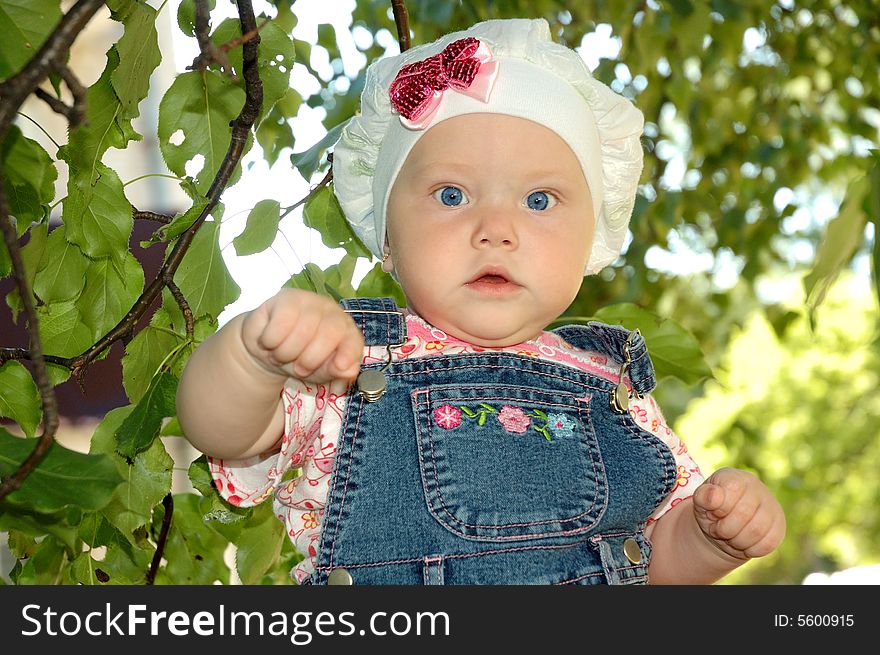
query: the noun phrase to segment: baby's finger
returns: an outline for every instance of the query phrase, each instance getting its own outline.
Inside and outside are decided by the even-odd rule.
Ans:
[[[766,530],[763,531],[763,535],[755,543],[743,548],[744,554],[749,557],[760,557],[765,556],[774,551],[782,541],[784,537],[786,529],[785,517],[780,511],[771,515],[770,523]]]
[[[320,321],[320,316],[312,312],[305,312],[298,315],[295,321],[287,320],[270,320],[265,327],[259,343],[269,351],[272,358],[280,364],[285,364],[296,360],[312,339],[318,328]]]
[[[328,367],[338,351],[347,341],[352,339],[353,325],[349,324],[346,317],[342,316],[340,320],[335,317],[322,321],[318,329],[311,340],[302,351],[296,361],[294,368],[299,375],[308,375],[316,371],[327,363]]]
[[[724,501],[725,495],[723,488],[710,482],[707,480],[700,485],[695,491],[693,499],[695,509],[705,514],[718,510],[722,505]]]
[[[723,468],[714,472],[705,482],[721,488],[723,492],[723,499],[721,503],[710,510],[714,518],[721,519],[730,513],[746,492],[754,476],[744,471],[736,469]]]
[[[769,517],[765,520],[758,514],[761,498],[756,494],[744,494],[729,511],[712,526],[711,531],[713,537],[727,541],[734,547],[741,550],[752,545],[762,537],[763,532],[769,525]]]

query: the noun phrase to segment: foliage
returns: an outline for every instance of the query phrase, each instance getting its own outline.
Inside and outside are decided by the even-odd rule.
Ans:
[[[670,420],[682,415],[683,434],[704,435],[724,453],[711,461],[757,469],[782,497],[793,536],[774,560],[747,580],[797,580],[807,569],[855,563],[880,535],[880,524],[848,530],[878,491],[848,471],[871,471],[877,408],[866,391],[876,387],[876,349],[862,347],[877,332],[874,308],[854,310],[829,301],[829,288],[855,259],[871,257],[879,291],[880,249],[865,236],[880,220],[880,167],[876,152],[880,96],[875,66],[880,50],[874,3],[696,0],[565,3],[560,0],[470,0],[459,2],[408,2],[414,44],[489,17],[546,17],[557,39],[598,60],[595,75],[635,101],[646,116],[646,164],[632,225],[632,240],[619,262],[585,281],[565,320],[617,320],[641,329],[665,380],[658,393]],[[20,246],[24,287],[37,308],[34,321],[17,286],[4,298],[14,318],[42,340],[52,386],[88,373],[87,364],[107,354],[106,334],[124,343],[122,381],[129,403],[103,416],[86,456],[55,445],[18,490],[0,500],[0,525],[18,562],[8,575],[14,583],[159,584],[231,582],[228,545],[237,544],[235,571],[246,583],[288,583],[287,571],[298,558],[267,505],[245,510],[226,504],[215,491],[204,456],[188,472],[197,493],[171,494],[171,466],[163,439],[180,435],[172,405],[178,377],[191,351],[217,328],[217,317],[241,292],[223,262],[218,239],[224,209],[218,193],[240,179],[233,126],[249,101],[242,31],[237,20],[220,20],[214,1],[206,44],[223,55],[203,58],[164,89],[155,131],[141,136],[133,127],[161,56],[155,19],[174,4],[109,0],[110,18],[122,28],[99,79],[84,92],[84,121],[72,121],[68,141],[53,155],[22,131],[23,118],[0,133],[0,185]],[[245,228],[232,242],[239,256],[267,250],[285,217],[302,206],[301,220],[346,255],[325,271],[311,263],[285,283],[330,295],[404,296],[377,263],[357,285],[353,279],[356,261],[370,256],[345,223],[326,177],[328,149],[356,107],[365,72],[344,81],[339,35],[329,23],[320,26],[315,44],[290,36],[296,21],[294,0],[274,0],[261,18],[256,63],[264,97],[238,155],[259,144],[268,163],[287,162],[309,181],[323,178],[308,198],[286,209],[274,198],[256,198]],[[156,139],[164,162],[192,203],[160,224],[142,244],[131,244],[134,221],[155,219],[149,207],[133,208],[106,155],[145,137]],[[29,440],[0,431],[0,478],[14,472],[46,425],[34,363],[0,347],[0,416],[13,420]],[[60,0],[0,0],[0,99],[62,17]],[[351,18],[365,61],[382,56],[395,29],[387,0],[359,0]],[[291,123],[302,104],[325,109],[328,137],[315,144],[296,144]],[[175,267],[152,305],[139,254],[158,247]],[[804,279],[805,310],[760,293],[767,280],[783,273]],[[196,0],[180,2],[177,27],[194,40],[200,32]],[[49,98],[71,103],[70,77],[53,70],[42,88]],[[679,261],[685,251],[695,251],[706,264],[688,272],[665,270],[657,264],[664,254]],[[289,86],[293,63],[303,65],[320,90],[310,95]],[[826,228],[810,209],[822,193],[841,209]],[[13,253],[0,241],[0,278],[13,278]],[[599,55],[594,33],[611,34],[620,52]],[[311,55],[325,50],[334,74],[318,74]],[[146,319],[117,334],[133,307]],[[55,179],[67,169],[66,197],[55,198]],[[821,490],[829,503],[817,513],[812,494]],[[163,538],[162,564],[152,566]]]
[[[719,466],[732,459],[756,474],[773,489],[786,511],[788,526],[786,538],[779,550],[765,560],[752,562],[730,579],[754,583],[799,583],[812,571],[837,570],[880,561],[876,538],[880,531],[880,516],[876,511],[880,488],[875,472],[880,464],[880,443],[876,438],[880,401],[874,391],[880,383],[880,353],[873,343],[876,333],[876,309],[849,274],[834,286],[821,310],[816,331],[812,329],[800,296],[794,289],[792,308],[798,315],[780,339],[761,311],[751,313],[742,328],[736,330],[724,359],[716,369],[717,380],[707,383],[704,396],[692,403],[676,425],[677,432],[687,439],[692,450],[701,451],[701,466]]]

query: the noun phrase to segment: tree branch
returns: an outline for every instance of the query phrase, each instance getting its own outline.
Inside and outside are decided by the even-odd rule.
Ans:
[[[133,218],[136,220],[149,220],[159,222],[165,224],[170,224],[174,219],[174,217],[150,211],[144,211],[133,209]]]
[[[134,330],[140,318],[144,316],[166,285],[166,280],[171,280],[190,246],[198,230],[216,205],[243,153],[250,130],[254,124],[262,106],[263,92],[257,64],[257,50],[260,39],[257,35],[243,44],[243,75],[245,83],[245,101],[238,117],[231,122],[232,132],[228,150],[207,193],[208,202],[190,228],[180,236],[157,274],[122,320],[94,345],[80,355],[69,359],[67,363],[71,370],[77,370],[90,364],[115,342]],[[237,0],[242,35],[257,29],[251,0]]]
[[[32,294],[21,256],[16,229],[13,225],[5,187],[5,169],[0,163],[0,223],[29,330],[29,357],[34,367],[33,375],[41,398],[43,430],[34,448],[14,472],[4,478],[0,487],[0,500],[19,488],[24,480],[49,452],[59,425],[56,396],[49,378],[39,332],[39,324]],[[4,140],[13,120],[24,101],[53,70],[65,71],[68,52],[73,42],[98,9],[104,4],[103,0],[79,0],[64,16],[33,58],[17,73],[0,84],[0,144]],[[76,103],[77,91],[71,87]]]
[[[162,502],[165,510],[161,528],[157,541],[157,547],[151,562],[150,568],[146,576],[145,581],[145,585],[153,585],[163,555],[172,520],[173,512],[173,500],[171,492],[164,497]]]
[[[62,18],[58,25],[37,53],[22,70],[0,84],[0,141],[4,137],[18,110],[25,100],[47,76],[51,70],[62,71],[66,66],[65,60],[73,42],[98,9],[105,4],[103,0],[79,0]]]
[[[400,51],[403,52],[409,49],[411,45],[408,14],[405,4],[405,0],[391,0],[392,8],[398,36]]]
[[[32,469],[40,463],[53,443],[59,424],[57,405],[53,387],[49,379],[41,344],[35,305],[18,244],[18,237],[10,215],[10,210],[5,189],[5,172],[0,164],[0,224],[8,253],[12,264],[13,275],[17,286],[30,332],[29,354],[34,366],[34,377],[41,399],[43,422],[43,431],[38,440],[37,444],[13,474],[4,477],[0,485],[0,500],[19,488]]]

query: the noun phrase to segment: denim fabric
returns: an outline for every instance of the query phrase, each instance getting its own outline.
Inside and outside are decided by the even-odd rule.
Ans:
[[[399,360],[386,369],[387,391],[377,402],[368,402],[353,389],[347,402],[325,513],[316,567],[307,584],[326,584],[331,569],[347,568],[355,584],[627,584],[646,582],[650,545],[644,536],[645,521],[675,486],[676,468],[673,454],[657,437],[637,426],[628,413],[614,413],[609,402],[616,385],[609,380],[560,364],[505,352],[488,351],[477,354],[440,355]],[[342,302],[364,332],[368,346],[403,342],[406,322],[390,299],[362,299]],[[569,343],[621,360],[627,330],[596,323],[585,326],[567,326],[558,331]],[[630,371],[636,393],[646,393],[654,387],[654,374],[642,339],[632,341]],[[635,565],[624,554],[623,543],[630,538],[637,543],[642,557]],[[363,367],[382,369],[382,362]]]

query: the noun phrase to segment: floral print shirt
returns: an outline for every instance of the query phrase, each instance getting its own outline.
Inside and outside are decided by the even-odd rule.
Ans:
[[[280,449],[242,460],[209,459],[210,469],[221,495],[232,504],[244,507],[256,505],[272,496],[275,513],[295,546],[305,557],[291,572],[298,584],[314,570],[325,504],[331,481],[337,441],[342,425],[347,395],[333,395],[325,384],[307,384],[291,377],[282,392],[285,420]],[[618,383],[619,366],[604,355],[575,349],[553,332],[543,332],[537,339],[504,348],[483,348],[457,339],[430,325],[414,314],[406,312],[408,339],[402,346],[392,349],[393,360],[434,355],[504,351],[566,364]],[[690,456],[684,442],[667,426],[659,408],[651,396],[647,395],[640,400],[630,399],[630,413],[636,423],[662,440],[671,450],[676,460],[678,473],[675,488],[648,521],[653,522],[678,503],[691,496],[703,479],[700,469]],[[463,420],[486,420],[486,413],[493,413],[508,432],[524,432],[531,426],[549,440],[553,434],[568,434],[573,428],[565,415],[532,415],[517,407],[508,406],[473,409],[445,405],[437,408],[434,419],[440,427],[454,428]],[[364,352],[364,364],[387,360],[386,346],[367,346]],[[295,468],[299,474],[293,477],[288,473]]]

